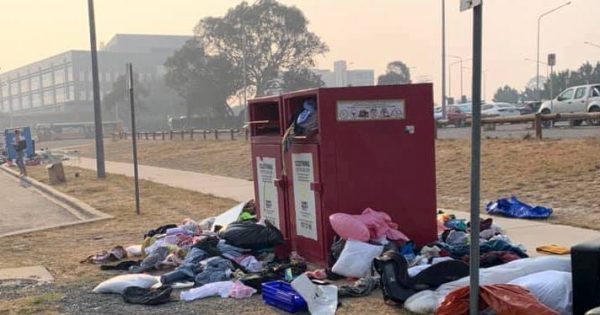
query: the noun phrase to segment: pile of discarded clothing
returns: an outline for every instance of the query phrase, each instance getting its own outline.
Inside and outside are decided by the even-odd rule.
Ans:
[[[117,246],[110,250],[97,253],[86,258],[81,262],[99,264],[102,270],[116,270],[128,273],[102,282],[93,291],[99,293],[114,293],[121,294],[126,302],[153,305],[168,302],[173,289],[192,288],[179,294],[181,300],[189,301],[215,295],[223,297],[246,298],[261,290],[261,283],[286,278],[291,280],[306,271],[306,262],[300,257],[294,256],[290,259],[277,259],[275,253],[276,246],[283,243],[283,237],[280,231],[268,221],[257,222],[253,203],[249,202],[238,206],[215,218],[209,218],[199,222],[186,218],[179,224],[167,224],[148,231],[144,236],[141,244],[127,247]]]
[[[415,313],[422,314],[468,314],[469,256],[470,224],[464,220],[441,212],[438,215],[439,240],[417,249],[411,241],[396,250],[387,251],[373,261],[374,268],[380,275],[380,282],[385,300],[396,302]],[[572,288],[570,259],[561,257],[550,257],[528,258],[525,247],[512,243],[500,227],[489,218],[481,221],[480,240],[480,281],[482,288],[480,293],[482,309],[499,314],[571,314],[572,306]]]
[[[400,231],[387,213],[368,208],[360,214],[335,213],[328,218],[336,235],[330,249],[327,264],[324,268],[309,268],[305,259],[294,252],[283,252],[284,239],[282,233],[268,221],[257,219],[253,202],[241,204],[214,218],[208,218],[198,222],[188,218],[177,224],[169,224],[149,230],[140,240],[141,244],[125,247],[119,246],[88,257],[81,262],[99,264],[102,270],[116,270],[124,273],[100,283],[93,292],[121,294],[126,303],[154,305],[177,300],[190,301],[212,296],[241,299],[260,293],[264,303],[291,313],[307,310],[313,314],[335,314],[341,299],[365,297],[380,287],[386,302],[395,302],[416,313],[465,314],[465,301],[468,297],[469,265],[469,223],[454,216],[440,212],[438,216],[438,240],[419,247]],[[490,309],[504,305],[518,308],[526,305],[539,314],[570,314],[571,304],[570,260],[557,257],[529,258],[523,246],[512,243],[499,226],[490,218],[481,221],[480,239],[482,299]],[[172,298],[173,292],[178,292],[178,299]]]

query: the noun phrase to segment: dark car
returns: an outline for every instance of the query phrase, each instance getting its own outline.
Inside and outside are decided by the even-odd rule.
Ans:
[[[448,124],[452,124],[456,127],[464,127],[466,124],[466,120],[468,116],[467,114],[462,111],[460,107],[454,106],[449,106],[448,109],[447,116]]]
[[[541,101],[527,101],[522,104],[517,106],[519,110],[521,115],[531,114],[536,113],[539,109],[542,103]]]

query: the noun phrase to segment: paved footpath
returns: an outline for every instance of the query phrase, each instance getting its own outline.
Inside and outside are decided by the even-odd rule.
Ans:
[[[252,182],[239,179],[171,169],[139,165],[140,178],[159,183],[231,199],[242,202],[254,198]],[[554,244],[569,247],[578,243],[595,239],[600,239],[600,232],[592,230],[579,228],[563,225],[551,224],[538,220],[524,220],[498,217],[494,216],[493,220],[501,226],[513,241],[524,245],[532,256],[536,255],[535,248],[542,245]],[[133,177],[133,164],[112,162],[106,161],[106,172],[121,174]],[[65,164],[95,170],[95,159],[81,158],[79,162],[75,159]],[[452,211],[457,217],[468,219],[468,213],[464,212]],[[482,218],[487,216],[482,214]]]
[[[15,233],[22,231],[65,224],[80,221],[77,217],[70,212],[46,198],[33,187],[29,186],[3,171],[0,171],[0,236]]]
[[[254,191],[253,182],[247,180],[206,174],[151,166],[143,165],[139,165],[139,177],[142,179],[174,187],[195,191],[220,197],[232,199],[240,202],[244,202],[254,198]],[[133,165],[130,163],[126,163],[106,161],[105,168],[108,173],[119,174],[130,177],[134,176]],[[65,161],[66,165],[81,167],[81,168],[95,170],[97,160],[83,157]]]

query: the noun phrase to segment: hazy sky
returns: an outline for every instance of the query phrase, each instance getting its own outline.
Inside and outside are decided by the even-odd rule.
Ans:
[[[302,10],[310,22],[309,28],[320,36],[330,47],[329,53],[318,58],[320,68],[332,68],[333,60],[344,59],[351,63],[348,68],[373,68],[377,75],[384,71],[386,63],[392,60],[402,60],[411,67],[413,78],[425,76],[433,80],[437,103],[440,99],[441,61],[441,0],[280,0],[285,4],[294,5]],[[89,49],[87,12],[87,0],[0,0],[0,67],[5,71],[71,49]],[[496,88],[504,83],[521,88],[535,75],[535,63],[523,60],[536,57],[536,31],[537,17],[542,13],[566,2],[565,0],[484,0],[484,20],[483,68],[487,69],[486,78],[487,99],[491,98]],[[98,42],[106,42],[116,33],[165,34],[191,34],[194,26],[203,16],[222,16],[229,8],[238,4],[240,0],[95,0]],[[557,69],[574,68],[586,61],[595,62],[600,59],[600,49],[583,44],[584,40],[600,44],[600,20],[598,16],[599,0],[572,0],[572,4],[543,18],[541,30],[541,61],[550,51],[557,54]],[[447,24],[447,54],[471,58],[472,12],[459,12],[459,0],[446,0]],[[459,96],[459,65],[452,68],[452,96]],[[464,87],[465,94],[470,95],[470,62],[465,62]],[[540,73],[545,74],[546,68],[542,65]],[[448,63],[458,60],[448,57]]]

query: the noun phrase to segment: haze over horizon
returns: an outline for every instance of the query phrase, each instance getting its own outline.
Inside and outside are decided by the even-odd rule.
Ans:
[[[332,1],[304,0],[279,0],[283,4],[295,6],[302,10],[309,21],[309,29],[319,35],[331,50],[326,55],[318,57],[318,68],[331,68],[335,60],[347,60],[349,69],[375,69],[376,76],[383,73],[388,62],[400,59],[410,67],[413,81],[430,77],[434,84],[436,104],[440,98],[441,62],[441,0],[377,0],[369,2],[362,0]],[[0,73],[72,49],[89,49],[87,1],[67,0],[42,1],[38,0],[23,0],[16,2],[7,0],[0,12],[0,40],[3,44],[0,56]],[[486,72],[485,95],[489,100],[497,88],[506,84],[521,90],[535,74],[536,64],[524,58],[536,59],[537,18],[540,14],[566,2],[562,0],[488,0],[484,2],[483,27],[483,68]],[[104,0],[95,2],[98,44],[106,42],[117,33],[191,35],[193,28],[201,18],[208,16],[223,16],[228,9],[240,4],[239,0],[202,1],[188,0],[167,1],[163,0],[132,0],[128,1]],[[547,53],[557,53],[557,70],[575,69],[587,61],[594,63],[600,60],[600,48],[585,45],[584,41],[600,43],[600,30],[596,15],[596,2],[592,0],[573,0],[571,4],[543,18],[541,28],[540,60],[545,62]],[[459,1],[446,1],[446,54],[470,58],[472,12],[459,12]],[[452,87],[449,96],[459,97],[460,87],[459,66],[455,64],[451,71]],[[470,60],[464,64],[464,94],[470,95]],[[546,66],[541,66],[539,74],[546,75]],[[447,57],[447,65],[459,59]]]

